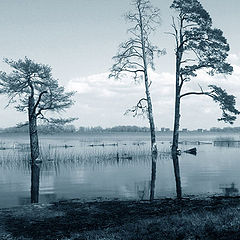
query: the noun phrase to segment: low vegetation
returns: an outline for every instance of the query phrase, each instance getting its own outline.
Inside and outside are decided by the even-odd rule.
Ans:
[[[208,199],[188,199],[179,200],[167,199],[157,200],[152,203],[145,201],[140,202],[126,201],[99,201],[83,203],[77,200],[63,201],[47,205],[33,205],[11,209],[5,209],[1,210],[0,219],[1,239],[61,239],[82,240],[105,239],[144,240],[159,239],[163,240],[188,239],[240,239],[240,220],[239,216],[240,206],[239,198],[212,197]]]

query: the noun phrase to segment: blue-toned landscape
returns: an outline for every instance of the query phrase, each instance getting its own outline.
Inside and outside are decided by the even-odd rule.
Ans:
[[[55,201],[77,198],[84,200],[103,199],[118,199],[145,200],[149,199],[151,175],[151,157],[148,133],[134,132],[130,133],[101,133],[54,135],[40,135],[41,163],[39,203],[47,203]],[[179,158],[181,170],[183,192],[185,196],[191,195],[204,196],[217,194],[218,195],[224,194],[224,189],[234,183],[237,189],[240,185],[239,173],[240,169],[239,154],[239,143],[232,140],[240,141],[240,136],[236,134],[218,133],[196,133],[182,134],[180,144],[182,151],[195,147],[197,148],[197,156],[189,154],[183,152]],[[30,203],[30,189],[31,167],[28,134],[12,134],[1,134],[0,166],[1,164],[0,185],[1,196],[0,201],[0,207],[10,207]],[[170,149],[171,133],[158,133],[158,144],[159,152],[157,162],[157,172],[155,194],[156,199],[175,196],[175,186]]]

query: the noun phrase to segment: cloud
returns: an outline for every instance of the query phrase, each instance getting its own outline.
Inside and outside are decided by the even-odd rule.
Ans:
[[[87,93],[91,92],[92,89],[91,88],[87,83],[74,81],[71,80],[69,84],[68,90],[71,91],[77,91],[79,93]]]
[[[101,73],[85,77],[77,78],[70,80],[67,86],[67,91],[76,91],[80,94],[90,94],[94,93],[95,97],[99,96],[106,97],[122,97],[120,96],[126,97],[126,94],[131,96],[142,95],[142,91],[144,90],[144,82],[137,83],[133,80],[131,76],[127,76],[119,80],[116,80],[112,78],[108,78],[109,73]],[[172,74],[164,72],[160,74],[156,73],[149,69],[149,75],[152,82],[152,86],[151,87],[153,92],[157,91],[163,93],[162,95],[167,95],[174,82],[174,77]],[[161,88],[159,89],[156,88],[156,85],[161,85]]]
[[[148,119],[134,118],[130,115],[124,117],[124,112],[136,104],[140,98],[145,97],[145,92],[144,83],[135,83],[131,77],[127,76],[121,80],[109,79],[107,73],[102,73],[89,76],[72,79],[67,86],[67,90],[77,90],[76,98],[77,104],[73,107],[79,118],[78,125],[100,125],[105,126],[135,124],[148,126]],[[175,86],[175,74],[167,72],[157,73],[149,69],[149,78],[152,82],[150,89],[153,103],[156,127],[168,127],[172,128],[173,123]],[[224,123],[219,123],[217,120],[221,115],[218,105],[206,96],[190,96],[183,99],[181,107],[181,127],[194,128],[208,128],[214,126],[224,127]],[[203,71],[198,71],[198,76],[188,83],[184,84],[183,92],[194,91],[200,91],[199,84],[203,89],[207,89],[209,84],[215,84],[227,90],[230,94],[239,95],[240,85],[240,67],[237,61],[240,61],[239,55],[232,54],[231,58],[234,62],[233,66],[234,70],[233,74],[228,76],[218,75],[212,77]],[[237,98],[237,107],[240,108],[240,103]],[[236,124],[240,124],[238,120]],[[78,112],[76,108],[80,110]]]
[[[130,115],[126,116],[124,114],[126,110],[133,107],[141,98],[145,97],[145,93],[144,82],[140,82],[136,83],[129,75],[120,80],[110,79],[108,77],[109,73],[102,73],[89,76],[72,79],[65,88],[68,90],[78,91],[75,97],[77,104],[73,106],[74,112],[78,114],[79,120],[78,125],[98,125],[107,126],[123,124],[129,124],[148,125],[147,119],[134,118]],[[167,73],[158,74],[150,70],[149,75],[152,82],[151,87],[151,93],[154,104],[155,105],[162,109],[166,108],[166,102],[168,103],[171,98],[173,91],[174,75]],[[75,108],[83,109],[79,111]]]
[[[228,61],[232,63],[234,63],[239,62],[240,58],[240,54],[232,53],[230,53],[228,57]]]

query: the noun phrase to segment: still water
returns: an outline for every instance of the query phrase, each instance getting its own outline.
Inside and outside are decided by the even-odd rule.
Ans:
[[[151,172],[150,141],[148,133],[108,133],[104,134],[72,135],[51,136],[51,135],[40,136],[41,153],[42,165],[41,163],[40,192],[39,199],[42,204],[59,200],[78,198],[85,200],[102,198],[139,199],[149,199]],[[234,183],[236,188],[240,187],[240,158],[238,145],[212,144],[214,140],[220,139],[224,136],[202,135],[182,135],[181,141],[188,140],[179,145],[182,150],[197,147],[197,156],[183,153],[179,158],[181,173],[182,188],[185,195],[193,195],[222,194],[222,188]],[[30,203],[30,185],[31,177],[29,157],[28,135],[0,135],[0,207],[10,207]],[[159,154],[157,164],[157,172],[155,194],[155,198],[175,197],[175,185],[172,162],[169,152],[171,135],[158,135],[158,144]],[[231,139],[239,140],[239,136],[231,136]]]

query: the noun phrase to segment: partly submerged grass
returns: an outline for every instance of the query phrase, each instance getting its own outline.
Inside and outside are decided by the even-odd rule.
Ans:
[[[146,146],[140,146],[119,148],[115,147],[110,148],[96,147],[91,147],[87,146],[83,148],[78,149],[74,147],[64,148],[66,147],[53,146],[49,147],[49,146],[40,147],[40,158],[42,162],[42,169],[48,170],[52,168],[56,168],[59,164],[68,166],[72,166],[76,167],[76,165],[90,166],[125,165],[131,165],[137,164],[140,162],[144,162],[149,165],[151,162],[151,156],[150,149]],[[30,170],[31,161],[29,148],[22,149],[9,149],[5,151],[1,151],[0,158],[0,166],[4,168],[22,168],[26,170]],[[167,148],[160,150],[158,156],[159,160],[166,159],[170,159],[170,152]]]
[[[214,141],[233,141],[236,139],[234,137],[230,136],[220,136],[215,138],[214,137]]]

